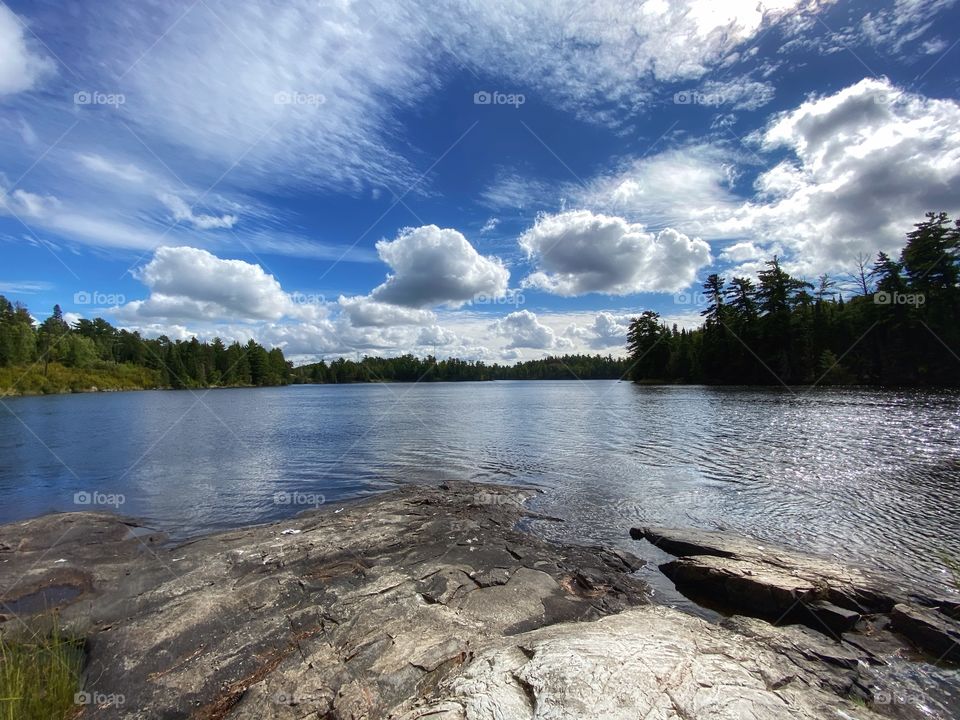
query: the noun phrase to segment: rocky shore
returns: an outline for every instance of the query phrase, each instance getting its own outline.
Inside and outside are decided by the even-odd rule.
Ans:
[[[462,483],[408,487],[344,506],[329,506],[286,521],[207,536],[178,546],[124,518],[102,513],[66,513],[0,526],[0,630],[15,630],[24,618],[56,605],[70,631],[87,639],[82,718],[429,718],[433,719],[614,718],[740,719],[809,718],[951,718],[960,716],[956,658],[960,627],[957,602],[852,568],[723,534],[659,528],[623,528],[640,544],[650,542],[676,557],[660,567],[685,595],[723,611],[726,619],[715,624],[650,601],[638,557],[608,548],[553,544],[517,529],[532,489]]]

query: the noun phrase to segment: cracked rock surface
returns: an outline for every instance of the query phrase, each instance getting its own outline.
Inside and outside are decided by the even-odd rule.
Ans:
[[[647,588],[635,573],[642,561],[613,549],[555,544],[516,529],[532,489],[451,482],[440,486],[409,486],[359,502],[312,511],[286,521],[207,536],[176,546],[124,519],[104,513],[57,514],[0,527],[0,630],[16,626],[23,616],[56,603],[67,626],[88,639],[84,689],[115,700],[81,707],[81,718],[483,718],[488,719],[559,718],[858,718],[897,717],[894,704],[877,705],[868,685],[874,677],[855,650],[800,627],[782,628],[741,616],[714,625],[670,608],[648,604]]]

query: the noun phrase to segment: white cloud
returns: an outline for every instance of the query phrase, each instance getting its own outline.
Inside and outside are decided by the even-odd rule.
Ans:
[[[620,169],[593,179],[574,196],[577,203],[591,209],[617,214],[649,226],[674,228],[687,234],[709,234],[712,239],[718,237],[718,221],[728,217],[742,202],[729,190],[736,177],[735,165],[728,151],[706,144],[696,144],[669,150],[627,163]]]
[[[49,291],[54,287],[51,283],[44,281],[14,281],[12,282],[0,281],[0,293],[19,294],[33,294],[38,292]]]
[[[192,207],[181,198],[171,193],[160,193],[159,198],[170,211],[177,222],[186,222],[201,230],[233,227],[237,220],[235,215],[227,214],[216,216],[205,214],[195,214]]]
[[[416,0],[317,3],[310,0],[290,0],[279,10],[268,0],[163,3],[149,8],[119,0],[102,0],[96,7],[96,22],[76,21],[90,32],[83,40],[96,51],[69,58],[94,85],[125,91],[124,115],[151,148],[169,144],[211,169],[210,182],[242,158],[244,169],[230,180],[260,190],[265,185],[301,184],[360,195],[374,189],[416,186],[420,175],[395,148],[396,114],[423,100],[464,66],[477,75],[502,78],[507,91],[535,85],[541,98],[592,123],[622,124],[653,96],[658,82],[695,81],[738,57],[741,46],[797,11],[814,11],[825,0],[686,0],[634,3],[606,0],[585,4],[547,0],[425,4]]]
[[[495,299],[505,295],[510,273],[498,258],[481,256],[459,231],[452,229],[441,229],[433,224],[416,228],[404,228],[393,241],[380,240],[376,246],[379,256],[393,271],[385,282],[372,291],[371,296],[375,300],[396,305],[419,307],[443,305],[458,307],[480,295]]]
[[[538,269],[522,281],[525,286],[538,288],[563,296],[574,296],[594,292],[616,295],[644,292],[673,292],[688,286],[695,278],[697,272],[711,261],[709,245],[698,238],[692,239],[670,227],[655,234],[646,231],[642,225],[629,222],[620,217],[596,214],[586,209],[551,215],[541,215],[534,226],[519,238],[520,245],[536,263]]]
[[[500,222],[499,218],[495,217],[490,217],[483,226],[480,231],[481,234],[486,234],[492,232],[496,229]]]
[[[709,81],[701,86],[698,92],[708,104],[720,106],[731,106],[733,110],[755,110],[767,104],[773,100],[775,93],[775,89],[772,83],[765,81],[756,81],[746,77],[741,77],[725,81]]]
[[[744,242],[735,243],[724,248],[719,256],[721,260],[734,263],[739,263],[762,258],[766,256],[767,248],[760,248],[752,242],[746,241]]]
[[[112,161],[98,154],[80,152],[75,155],[77,161],[86,169],[97,174],[125,183],[141,184],[150,180],[150,176],[134,164]]]
[[[40,53],[28,39],[28,32],[24,26],[23,21],[4,4],[0,4],[0,96],[9,95],[31,89],[46,76],[54,72],[55,68],[53,61]]]
[[[498,320],[492,325],[492,329],[499,335],[508,339],[507,349],[528,348],[546,350],[561,347],[569,347],[573,344],[569,339],[556,336],[553,330],[538,321],[536,314],[527,310],[521,310],[509,314]]]
[[[167,217],[149,218],[158,203],[150,187],[157,182],[155,177],[133,165],[120,164],[90,155],[73,165],[94,172],[112,182],[122,181],[131,191],[105,207],[102,203],[104,189],[92,184],[89,177],[78,177],[75,187],[92,187],[91,195],[64,201],[59,196],[20,189],[6,191],[7,179],[0,172],[0,215],[13,215],[29,222],[30,228],[55,233],[66,242],[116,250],[152,251],[163,245],[204,245],[211,241],[193,231],[207,226],[228,227],[236,217],[231,214],[220,217],[203,215],[195,216],[193,224],[171,226]],[[348,262],[376,262],[376,254],[363,247],[342,247],[275,229],[275,223],[267,224],[262,218],[259,226],[249,226],[229,234],[226,239],[233,251],[267,253],[297,257],[326,259]],[[238,209],[237,204],[218,198],[219,202]],[[143,182],[129,181],[134,176],[144,178]],[[256,214],[245,206],[244,214]],[[222,241],[217,247],[225,247]]]
[[[631,316],[623,315],[616,315],[603,311],[598,313],[591,327],[590,346],[599,349],[613,347],[625,347],[628,329]]]
[[[149,262],[135,274],[150,289],[150,296],[145,300],[131,301],[117,310],[118,317],[129,322],[160,317],[174,323],[189,320],[213,321],[217,319],[236,321],[278,320],[285,317],[315,320],[326,314],[325,306],[315,302],[301,303],[282,289],[279,282],[257,265],[238,260],[220,258],[204,250],[190,247],[159,247]]]
[[[417,337],[416,344],[422,347],[430,347],[428,346],[440,347],[449,346],[458,341],[457,335],[437,325],[432,325],[421,328]]]
[[[796,109],[777,116],[762,134],[762,148],[767,151],[788,150],[792,156],[759,176],[756,182],[758,197],[735,212],[728,225],[757,240],[780,243],[793,257],[792,269],[812,276],[822,272],[849,271],[858,253],[872,254],[881,249],[894,250],[902,245],[906,231],[929,210],[960,211],[960,105],[956,101],[931,99],[903,92],[885,80],[865,79],[832,95],[812,98]]]
[[[422,325],[433,322],[435,318],[433,312],[414,308],[406,307],[375,301],[368,297],[347,297],[341,296],[337,301],[353,327],[387,327],[401,325]]]
[[[44,220],[61,207],[60,201],[55,197],[48,195],[41,195],[20,189],[0,195],[0,209],[16,216]]]
[[[826,3],[813,0],[777,0],[759,3],[754,0],[687,0],[628,3],[617,2],[567,3],[545,0],[518,3],[507,0],[491,0],[475,7],[483,12],[459,10],[467,16],[441,33],[462,59],[475,67],[490,70],[492,64],[507,78],[537,78],[546,99],[576,112],[586,121],[617,124],[623,119],[619,111],[637,108],[652,96],[656,83],[700,79],[713,68],[735,60],[739,46],[796,11],[813,10]]]
[[[874,46],[899,55],[905,47],[925,35],[931,28],[938,26],[934,18],[938,12],[954,5],[957,0],[896,0],[892,7],[881,8],[867,13],[863,16],[858,29],[860,38]],[[857,35],[856,31],[847,31],[851,34]],[[930,51],[925,48],[924,52]]]
[[[749,158],[718,145],[690,145],[641,159],[589,181],[573,199],[589,210],[620,216],[648,227],[670,227],[689,236],[734,241],[719,254],[722,261],[743,264],[735,271],[750,274],[774,253],[787,256],[789,270],[812,277],[824,273],[849,272],[858,254],[899,249],[909,228],[931,210],[960,211],[960,107],[956,101],[927,98],[902,91],[887,80],[866,79],[830,95],[811,98],[795,109],[777,114],[747,141],[752,147]],[[784,154],[788,156],[756,176],[753,198],[744,199],[732,191],[739,164],[754,164],[761,155]],[[573,294],[585,289],[583,284],[544,269],[527,282]],[[561,267],[576,272],[576,233],[558,226],[551,233],[574,253],[565,257]],[[585,271],[593,261],[593,252],[578,258]]]
[[[317,3],[306,0],[291,0],[278,10],[270,2],[254,0],[241,5],[215,0],[197,4],[171,2],[148,12],[135,4],[105,1],[92,37],[100,55],[110,55],[116,77],[100,75],[102,86],[127,88],[125,110],[150,147],[162,141],[186,149],[216,164],[215,177],[242,159],[244,173],[231,173],[231,181],[257,186],[302,183],[338,191],[397,185],[409,188],[417,178],[407,161],[389,148],[387,138],[395,129],[391,112],[430,91],[435,84],[423,46],[432,46],[427,26],[413,21],[416,7],[364,3]],[[142,34],[130,38],[129,28],[142,28]],[[160,43],[154,40],[167,29]]]
[[[557,188],[552,183],[523,176],[515,172],[509,172],[501,169],[490,184],[481,193],[479,199],[485,206],[497,210],[520,210],[541,208],[546,203],[560,202],[557,196]]]

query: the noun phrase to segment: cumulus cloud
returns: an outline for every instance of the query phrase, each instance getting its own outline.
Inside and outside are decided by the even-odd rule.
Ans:
[[[813,275],[822,272],[849,270],[858,253],[874,254],[878,249],[891,250],[902,245],[904,233],[928,210],[960,211],[960,104],[952,100],[931,99],[901,91],[887,80],[865,79],[830,96],[813,97],[794,110],[777,115],[762,133],[762,149],[771,152],[786,149],[791,156],[756,178],[757,197],[734,213],[728,226],[752,237],[780,243],[793,257],[793,269]]]
[[[442,229],[433,224],[416,228],[404,228],[393,241],[380,240],[376,246],[379,256],[393,271],[385,282],[371,292],[372,298],[380,302],[411,307],[419,307],[443,305],[458,307],[478,296],[497,298],[505,295],[510,273],[498,258],[481,256],[459,231],[452,229]]]
[[[160,318],[175,322],[187,319],[209,321],[219,318],[227,318],[236,321],[278,320],[285,317],[315,319],[326,313],[323,305],[306,296],[307,302],[298,301],[299,296],[285,293],[277,280],[258,265],[235,259],[222,259],[204,250],[190,247],[162,247],[157,249],[152,259],[137,272],[137,277],[150,289],[150,296],[145,300],[131,301],[117,310],[117,316],[126,321]]]
[[[401,325],[423,325],[433,322],[435,317],[432,312],[424,310],[375,301],[368,297],[347,297],[341,296],[337,302],[354,327],[385,327]]]
[[[426,327],[421,328],[417,336],[416,343],[418,346],[425,347],[433,346],[438,347],[448,346],[459,341],[456,334],[434,324]]]
[[[23,21],[4,4],[0,4],[0,97],[31,89],[44,77],[54,72],[55,66],[52,60],[39,52],[28,39],[28,32],[24,26]]]
[[[629,327],[630,317],[625,315],[616,315],[604,311],[598,313],[590,329],[590,346],[597,349],[613,347],[613,346],[622,347],[626,345],[627,332]]]
[[[220,216],[215,216],[207,214],[197,214],[193,212],[193,208],[181,198],[171,193],[160,193],[159,198],[170,211],[177,222],[186,222],[198,229],[232,228],[237,219],[235,215],[227,214]]]
[[[534,226],[519,238],[520,245],[530,258],[536,262],[538,269],[522,281],[525,287],[536,287],[561,296],[575,296],[593,292],[618,295],[642,292],[673,292],[688,286],[695,278],[698,271],[711,261],[709,245],[697,237],[693,239],[669,227],[655,234],[646,231],[642,225],[629,222],[620,217],[596,214],[586,209],[551,215],[541,215]]]
[[[568,347],[572,344],[569,339],[556,336],[552,329],[540,323],[535,313],[526,310],[522,310],[509,314],[498,320],[492,325],[492,329],[499,335],[508,339],[507,349],[528,348],[546,350],[556,348]]]

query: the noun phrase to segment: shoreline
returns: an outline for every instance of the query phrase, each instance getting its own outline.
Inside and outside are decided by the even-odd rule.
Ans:
[[[742,709],[760,718],[836,716],[841,710],[851,717],[950,717],[958,708],[898,670],[905,654],[924,664],[916,646],[947,638],[957,623],[938,599],[898,591],[894,583],[827,561],[720,533],[656,528],[623,528],[637,542],[653,543],[677,558],[659,567],[684,591],[725,592],[729,616],[717,625],[651,602],[638,556],[607,548],[551,543],[520,527],[535,489],[451,481],[440,485],[412,485],[273,522],[170,543],[131,520],[105,513],[60,513],[0,526],[0,585],[6,607],[28,607],[31,594],[62,594],[61,620],[86,640],[88,691],[124,697],[124,704],[99,709],[95,717],[155,717],[172,710],[205,718],[302,717],[310,711],[320,717],[485,718],[493,707],[506,717],[527,718],[550,706],[558,717],[629,717],[740,718]],[[894,686],[912,693],[940,715],[882,702]],[[785,602],[816,608],[809,616],[774,622]],[[1,608],[3,630],[13,629],[19,620]],[[948,684],[954,671],[923,664],[924,672],[942,672]],[[665,695],[664,677],[675,678]]]
[[[811,388],[805,384],[778,384],[748,385],[656,382],[621,380],[605,378],[582,379],[572,378],[549,378],[466,380],[376,381],[333,383],[291,383],[276,385],[215,385],[186,388],[162,387],[110,388],[93,387],[82,389],[73,389],[47,393],[43,392],[11,392],[9,388],[0,389],[0,400],[8,399],[108,393],[151,392],[190,392],[216,390],[242,390],[299,387],[315,387],[444,384],[456,385],[465,384],[569,382],[599,382],[622,383],[643,387],[662,388],[671,387],[763,390],[768,389],[791,391],[795,388]],[[907,390],[941,392],[958,390],[954,385],[880,385],[858,384],[820,384],[816,389],[849,390],[900,391]]]

